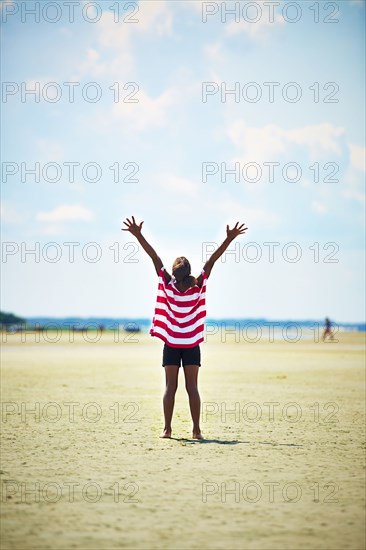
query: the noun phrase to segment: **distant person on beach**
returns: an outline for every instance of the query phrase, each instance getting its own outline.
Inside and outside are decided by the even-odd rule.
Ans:
[[[204,319],[206,315],[206,283],[214,264],[222,255],[233,240],[247,230],[244,224],[237,223],[231,230],[227,224],[226,229],[227,237],[206,262],[197,279],[191,275],[191,265],[185,256],[177,257],[172,266],[172,276],[167,272],[162,261],[150,244],[145,239],[141,233],[143,222],[138,225],[132,215],[132,221],[128,218],[123,223],[128,227],[121,229],[132,233],[152,260],[158,277],[158,291],[155,310],[150,335],[155,336],[164,341],[162,365],[165,369],[166,385],[163,401],[165,424],[161,438],[170,438],[172,431],[171,424],[178,381],[178,373],[182,361],[193,424],[193,439],[203,439],[200,428],[200,415],[201,403],[197,385],[198,373],[201,362],[200,344],[204,339]]]
[[[323,333],[323,337],[322,338],[324,342],[326,338],[328,335],[331,340],[335,339],[334,338],[333,332],[332,329],[332,325],[330,320],[327,316],[325,319],[325,324]]]

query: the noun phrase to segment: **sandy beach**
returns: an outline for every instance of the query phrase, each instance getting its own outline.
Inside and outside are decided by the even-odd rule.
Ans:
[[[228,335],[224,343],[218,333],[201,345],[202,363],[199,379],[201,397],[203,442],[191,440],[191,423],[183,372],[180,373],[171,441],[158,438],[163,426],[162,399],[165,372],[161,365],[162,342],[145,334],[120,334],[104,333],[98,342],[89,342],[78,333],[72,343],[64,333],[58,342],[35,341],[35,335],[8,335],[2,349],[2,459],[1,464],[2,498],[1,546],[4,550],[53,549],[233,549],[283,550],[304,549],[360,550],[364,549],[365,487],[364,333],[338,333],[338,342],[314,342],[311,337],[291,344],[280,338],[271,343],[266,339],[253,343]]]

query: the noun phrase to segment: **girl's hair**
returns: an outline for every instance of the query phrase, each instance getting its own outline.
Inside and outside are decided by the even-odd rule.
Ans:
[[[175,261],[173,265],[173,274],[177,282],[181,282],[186,285],[190,287],[194,286],[197,282],[196,278],[191,275],[191,267],[189,261],[184,257],[178,257]]]

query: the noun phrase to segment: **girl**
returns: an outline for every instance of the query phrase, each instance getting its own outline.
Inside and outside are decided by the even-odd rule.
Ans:
[[[236,237],[244,233],[248,228],[238,222],[232,229],[226,226],[227,237],[221,245],[206,262],[198,278],[192,277],[190,262],[184,257],[178,257],[174,262],[172,268],[172,276],[167,272],[160,258],[141,233],[143,221],[138,225],[132,215],[132,221],[128,218],[123,223],[128,227],[121,229],[132,233],[152,260],[159,278],[158,295],[150,334],[164,340],[164,344],[162,365],[165,369],[166,377],[166,386],[163,401],[165,424],[161,438],[171,438],[171,424],[178,381],[178,373],[182,360],[193,425],[193,439],[203,439],[199,425],[201,404],[197,384],[198,372],[201,357],[199,344],[204,340],[203,332],[206,313],[205,304],[206,283],[214,264],[221,256]]]

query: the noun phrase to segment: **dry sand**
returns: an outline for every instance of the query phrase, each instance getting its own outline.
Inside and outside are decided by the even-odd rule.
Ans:
[[[339,333],[339,342],[325,343],[302,339],[298,343],[260,341],[252,344],[229,336],[224,344],[217,335],[201,345],[203,363],[199,374],[204,442],[192,441],[188,402],[181,371],[173,424],[173,440],[159,439],[163,424],[161,401],[164,383],[164,370],[161,366],[162,342],[148,335],[120,336],[118,344],[110,332],[95,343],[87,343],[79,333],[72,344],[64,334],[58,343],[34,342],[35,335],[26,335],[27,343],[20,343],[20,335],[8,336],[2,352],[2,549],[10,549],[216,549],[341,549],[360,550],[364,548],[365,488],[364,449],[364,334]]]

